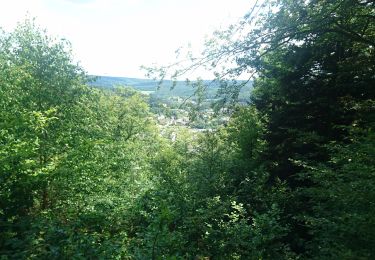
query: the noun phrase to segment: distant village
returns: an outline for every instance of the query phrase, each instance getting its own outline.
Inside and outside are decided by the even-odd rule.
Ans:
[[[214,111],[208,104],[209,100],[205,100],[204,108],[199,109],[199,117],[192,119],[191,108],[197,103],[193,100],[186,100],[180,97],[173,96],[158,104],[159,108],[155,112],[155,118],[160,128],[161,135],[175,141],[178,139],[178,133],[180,129],[185,129],[192,133],[200,133],[208,131],[212,131],[219,126],[226,124],[229,120],[229,116],[216,116]]]

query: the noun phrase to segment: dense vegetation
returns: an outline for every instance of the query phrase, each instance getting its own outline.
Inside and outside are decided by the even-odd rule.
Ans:
[[[174,143],[161,137],[145,97],[133,90],[125,88],[102,90],[88,86],[89,78],[79,66],[73,63],[69,43],[49,37],[29,20],[21,24],[11,33],[1,32],[0,42],[0,259],[295,259],[373,259],[375,255],[375,135],[374,131],[375,65],[375,2],[367,0],[306,1],[302,0],[267,1],[260,6],[255,6],[243,20],[207,43],[207,51],[201,59],[192,59],[192,69],[206,61],[215,67],[223,60],[232,61],[232,66],[217,74],[224,105],[235,100],[241,84],[229,84],[225,77],[237,78],[241,73],[252,71],[256,77],[250,103],[246,106],[233,107],[231,119],[227,125],[202,135],[193,135],[185,130]],[[176,76],[185,70],[176,70]]]

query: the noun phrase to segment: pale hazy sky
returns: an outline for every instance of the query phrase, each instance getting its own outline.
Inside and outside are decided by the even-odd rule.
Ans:
[[[191,43],[193,50],[199,51],[206,36],[210,36],[215,29],[225,28],[228,23],[238,21],[251,7],[252,0],[0,0],[0,27],[7,31],[11,30],[28,15],[37,18],[36,22],[54,36],[66,38],[72,43],[75,57],[89,74],[134,77],[144,77],[144,73],[139,69],[140,65],[151,65],[152,63],[165,64],[173,61],[175,56],[174,51],[178,48]]]

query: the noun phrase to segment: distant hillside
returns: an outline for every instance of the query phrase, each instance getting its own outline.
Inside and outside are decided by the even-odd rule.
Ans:
[[[119,85],[124,86],[131,86],[139,90],[146,91],[156,91],[157,81],[146,79],[131,78],[123,77],[100,76],[93,76],[97,78],[96,79],[95,81],[91,83],[91,85],[99,87],[112,88]]]
[[[175,96],[186,97],[192,95],[194,91],[193,87],[186,85],[185,81],[178,81],[176,86],[171,90],[173,84],[171,80],[165,80],[160,88],[158,90],[158,81],[147,79],[132,78],[122,77],[100,76],[93,76],[97,79],[93,82],[89,84],[96,87],[112,88],[116,86],[129,86],[134,88],[140,91],[144,91],[149,92],[156,96],[161,97],[166,97]],[[241,90],[241,96],[248,97],[252,86],[252,82],[250,82]],[[217,85],[212,84],[209,89],[208,93],[210,97],[214,97],[218,89]],[[212,81],[206,80],[205,83],[209,83]]]

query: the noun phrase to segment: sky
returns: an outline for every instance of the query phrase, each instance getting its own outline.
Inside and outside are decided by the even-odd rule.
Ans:
[[[175,60],[175,49],[191,44],[193,51],[198,52],[202,49],[205,38],[210,36],[215,29],[225,28],[228,24],[238,21],[251,7],[251,0],[0,0],[0,27],[7,31],[11,31],[16,25],[27,17],[35,17],[37,24],[46,29],[48,33],[56,37],[68,39],[72,44],[74,57],[87,72],[92,75],[105,75],[144,78],[145,72],[139,69],[141,65],[149,66],[155,63],[161,65],[171,63]]]

